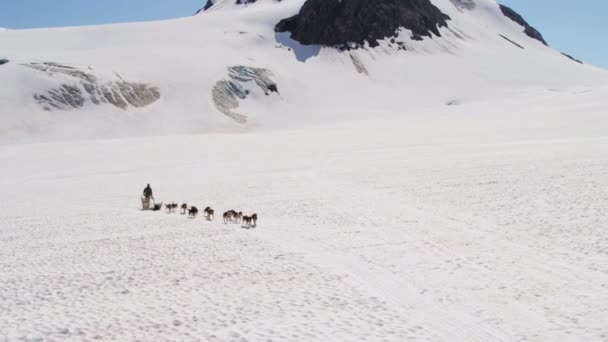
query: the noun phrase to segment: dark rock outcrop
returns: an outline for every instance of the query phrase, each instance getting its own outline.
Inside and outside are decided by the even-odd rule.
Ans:
[[[501,10],[504,15],[518,24],[524,27],[524,33],[530,37],[539,41],[544,44],[548,46],[541,33],[533,27],[527,23],[523,17],[512,9],[508,7],[501,4],[499,5]]]
[[[477,4],[473,1],[475,0],[450,0],[455,7],[461,10],[471,10],[475,9],[476,5]]]
[[[428,0],[307,0],[297,15],[280,21],[275,28],[275,32],[291,32],[291,38],[304,45],[315,45],[347,47],[352,44],[363,45],[366,41],[372,48],[379,45],[377,41],[394,36],[399,28],[411,30],[413,39],[420,40],[424,37],[440,36],[439,27],[446,27],[449,16],[443,13]]]
[[[212,90],[212,98],[214,103],[218,110],[238,123],[245,123],[247,120],[247,116],[241,113],[235,111],[239,106],[239,100],[244,100],[250,95],[250,91],[245,84],[252,82],[256,84],[267,96],[273,93],[278,93],[278,85],[271,79],[272,73],[267,69],[242,66],[233,66],[228,68],[228,78],[217,82]]]
[[[160,98],[160,90],[156,87],[147,84],[125,81],[117,74],[115,80],[107,82],[102,82],[93,74],[70,66],[50,62],[36,63],[22,64],[25,66],[45,73],[49,75],[64,75],[67,81],[56,88],[34,94],[34,99],[46,110],[68,110],[81,108],[86,104],[87,100],[96,105],[109,104],[122,109],[126,109],[130,106],[139,108],[152,104]]]
[[[0,59],[0,65],[3,65],[9,63],[9,60],[7,59]]]
[[[214,4],[213,0],[207,0],[207,2],[203,8],[203,10],[207,10],[213,6]]]
[[[580,64],[584,64],[581,60],[577,59],[570,55],[562,52],[562,55],[570,59],[571,60]]]
[[[204,7],[198,10],[195,14],[195,15],[207,10],[211,8],[217,1],[218,0],[207,0],[207,1]],[[257,0],[234,0],[236,5],[241,5],[252,4],[257,2]],[[275,1],[279,2],[282,0],[276,0]]]
[[[195,15],[196,15],[202,12],[207,10],[213,6],[214,5],[214,1],[212,0],[207,0],[207,1],[204,7],[196,11]]]

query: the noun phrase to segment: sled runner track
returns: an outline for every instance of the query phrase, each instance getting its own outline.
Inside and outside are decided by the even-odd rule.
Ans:
[[[294,240],[292,234],[275,231],[262,235],[267,239],[285,246],[285,241],[295,241],[291,247],[305,254],[309,260],[313,260],[318,267],[331,269],[337,273],[345,273],[352,277],[351,281],[355,286],[364,288],[371,294],[376,295],[391,304],[391,308],[398,311],[411,320],[413,325],[425,327],[430,334],[441,340],[484,341],[505,341],[509,340],[503,333],[483,326],[481,322],[476,322],[474,318],[458,313],[449,312],[448,308],[442,307],[426,299],[420,294],[420,290],[410,285],[407,280],[398,277],[379,267],[366,263],[364,267],[360,267],[364,260],[353,255],[331,253],[331,246],[321,244],[300,239]]]
[[[493,341],[509,340],[502,332],[484,325],[480,320],[461,312],[455,313],[446,307],[427,299],[421,294],[421,290],[412,285],[412,281],[377,265],[372,264],[358,256],[344,251],[334,252],[336,249],[319,239],[313,241],[301,235],[297,239],[293,239],[292,233],[280,232],[273,231],[263,235],[267,238],[281,244],[292,241],[292,247],[304,253],[320,267],[328,267],[339,273],[345,272],[354,278],[354,282],[367,289],[370,293],[375,294],[393,304],[401,310],[407,309],[404,316],[409,317],[422,326],[427,325],[432,333],[440,336],[442,340]],[[331,189],[337,186],[335,182],[324,181],[323,177],[309,173],[303,172],[293,176],[300,185],[299,190],[311,194],[312,198],[317,198],[315,191],[328,192],[335,190],[341,192],[346,197],[351,199],[348,204],[354,207],[342,210],[343,213],[354,212],[360,213],[365,211],[364,203],[358,203],[357,198],[361,197],[361,189],[353,192],[351,198],[342,192],[347,188]],[[376,216],[391,215],[391,211],[375,213]],[[342,211],[332,204],[331,210]],[[392,211],[392,213],[399,213],[403,208],[398,208],[400,211]],[[290,226],[287,221],[284,226]],[[364,220],[366,215],[361,215]],[[279,239],[276,234],[281,234]]]
[[[428,228],[435,225],[450,226],[457,235],[451,235],[448,239],[460,242],[470,241],[468,234],[471,229],[470,224],[456,217],[443,217],[435,213],[430,213],[415,207],[405,199],[375,191],[362,185],[333,178],[329,179],[322,175],[315,174],[314,180],[310,178],[312,173],[302,173],[296,178],[302,183],[301,191],[312,192],[316,190],[310,185],[315,184],[319,192],[322,186],[326,189],[340,187],[335,193],[340,192],[344,198],[348,198],[349,209],[341,208],[334,205],[342,201],[334,201],[321,204],[329,206],[341,216],[346,217],[351,216],[353,211],[364,214],[360,216],[361,224],[366,223],[376,227],[380,225],[385,234],[396,233],[402,233],[405,228],[408,235],[416,238],[418,243],[423,244],[428,252],[440,257],[449,258],[457,257],[459,255],[443,252],[450,249],[445,243],[446,238]],[[544,271],[553,271],[558,270],[567,271],[559,275],[571,281],[576,281],[580,279],[577,275],[576,268],[559,262],[546,256],[537,256],[534,261],[534,267],[540,268]],[[518,255],[529,255],[530,240],[521,238],[514,244],[501,239],[492,240],[492,249],[507,249],[516,251]],[[366,208],[366,203],[373,203],[378,202],[384,205],[379,212]],[[599,283],[602,275],[597,271],[586,274]],[[484,218],[483,225],[496,225],[490,218]],[[470,264],[466,267],[474,268],[481,272],[485,270],[476,265]],[[395,227],[396,223],[401,224],[410,222],[410,227]],[[344,193],[346,188],[354,189],[350,195]],[[424,221],[434,224],[423,225],[417,224]],[[311,194],[315,198],[319,198],[318,194]],[[390,202],[394,205],[385,205]]]
[[[510,331],[512,335],[507,340],[530,337],[530,327],[546,325],[548,321],[560,322],[563,330],[554,332],[557,337],[571,329],[586,333],[590,332],[584,325],[578,324],[579,312],[565,318],[553,301],[541,298],[556,296],[566,301],[593,300],[588,296],[580,297],[567,288],[590,286],[601,293],[605,277],[601,269],[588,269],[581,275],[577,268],[594,266],[576,261],[585,259],[584,255],[570,255],[567,262],[560,261],[560,250],[549,249],[545,255],[544,245],[536,245],[524,235],[517,232],[497,238],[496,234],[503,234],[491,230],[485,235],[486,227],[497,227],[491,216],[472,222],[420,209],[421,205],[409,203],[407,197],[400,197],[370,186],[358,180],[351,182],[348,177],[325,175],[317,169],[299,172],[293,175],[294,192],[301,193],[304,213],[297,217],[314,230],[290,230],[282,243],[287,245],[294,240],[293,235],[298,236],[295,248],[302,244],[299,251],[306,253],[304,246],[325,257],[317,260],[320,266],[328,263],[339,272],[341,267],[337,260],[344,263],[343,267],[366,282],[376,284],[372,291],[389,298],[400,297],[393,302],[407,303],[409,294],[419,297],[430,287],[424,273],[434,270],[423,268],[430,265],[448,271],[457,270],[449,267],[456,263],[467,269],[473,285],[484,291],[499,284],[505,284],[498,292],[506,298],[478,297],[474,292],[442,290],[452,284],[434,286],[445,296],[455,296],[456,301],[449,305],[456,320],[462,320],[466,326],[478,324],[489,328],[494,338],[504,338],[498,331]],[[403,244],[403,251],[424,262],[416,271],[423,274],[415,277],[408,268],[393,269],[391,259],[373,259],[377,255],[367,253],[366,248],[387,240],[386,236],[405,237],[404,243],[388,243],[398,249]],[[413,304],[425,307],[437,305],[436,311],[446,304],[437,304],[438,296],[428,295]],[[502,312],[492,310],[493,305],[503,305],[507,302],[512,316],[503,316]],[[395,284],[409,284],[409,291],[400,290],[408,295],[399,296]],[[519,330],[504,322],[515,317],[520,321]],[[461,250],[469,243],[477,245],[471,254]],[[441,316],[449,323],[449,312]],[[375,281],[370,279],[387,279],[386,283]],[[518,301],[521,296],[527,297],[523,304]],[[493,262],[493,257],[499,257],[501,261]],[[291,227],[287,220],[283,226]],[[367,273],[362,270],[371,267]],[[456,287],[464,285],[460,281]],[[326,240],[324,234],[330,234]]]

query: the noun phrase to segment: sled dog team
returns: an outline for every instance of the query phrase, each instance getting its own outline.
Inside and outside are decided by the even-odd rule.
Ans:
[[[230,223],[241,223],[245,224],[249,227],[257,227],[257,213],[255,213],[250,216],[243,215],[243,212],[237,212],[234,210],[229,210],[223,214],[223,219],[225,224]]]
[[[249,228],[257,226],[257,213],[255,213],[250,216],[245,215],[241,212],[237,212],[234,210],[229,210],[223,214],[223,218],[224,224],[233,223],[241,223],[245,226]],[[184,215],[187,213],[190,218],[196,218],[199,212],[198,208],[195,206],[190,206],[189,208],[187,203],[183,203],[180,208],[181,208],[180,214]],[[215,211],[210,207],[206,207],[203,211],[205,219],[212,221],[215,217]],[[164,204],[168,214],[169,213],[173,213],[177,211],[178,205],[177,203]]]
[[[224,224],[231,223],[242,223],[246,228],[257,227],[257,213],[255,213],[250,216],[243,215],[243,212],[237,212],[234,210],[229,210],[223,214]],[[153,193],[150,184],[147,185],[143,192],[142,203],[144,210],[150,207],[151,200],[154,205],[154,210],[158,210],[162,209],[162,202],[159,204],[154,203]],[[187,203],[183,203],[180,208],[181,208],[180,214],[185,215],[187,211],[189,218],[196,218],[199,211],[196,206],[190,206],[189,208]],[[206,207],[203,212],[205,217],[208,221],[212,221],[215,218],[214,211],[211,207]],[[178,204],[174,202],[164,205],[168,213],[172,213],[177,212]]]

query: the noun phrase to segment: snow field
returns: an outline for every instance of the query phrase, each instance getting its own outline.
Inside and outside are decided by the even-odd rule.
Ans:
[[[406,126],[411,120],[379,120],[271,133],[169,137],[5,146],[0,148],[2,194],[9,198],[0,214],[0,297],[3,308],[0,318],[4,338],[71,340],[119,339],[208,340],[447,340],[604,340],[608,278],[607,264],[608,142],[603,136],[580,137],[577,132],[592,132],[593,123],[573,111],[580,120],[568,138],[558,128],[568,115],[556,115],[552,130],[538,131],[538,139],[519,129],[517,115],[510,126],[493,120],[477,121],[487,133],[500,128],[509,141],[463,133],[447,135]],[[180,215],[139,211],[139,192],[150,181],[159,200],[213,207],[218,213],[231,208],[260,214],[258,228],[248,230],[216,221],[190,220]],[[465,123],[461,113],[451,119]]]

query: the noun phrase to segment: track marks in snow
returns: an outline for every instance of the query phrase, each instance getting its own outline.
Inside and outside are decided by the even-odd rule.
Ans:
[[[417,288],[408,275],[392,272],[384,265],[374,263],[357,252],[361,247],[349,248],[333,245],[324,241],[338,241],[342,244],[349,246],[348,237],[342,236],[327,237],[315,230],[313,235],[290,230],[286,232],[271,231],[264,235],[271,240],[279,238],[280,244],[284,246],[291,242],[292,248],[302,251],[318,265],[330,268],[334,272],[347,274],[355,278],[355,283],[387,301],[392,307],[399,308],[406,317],[412,317],[415,326],[422,328],[426,326],[433,334],[433,338],[443,340],[454,338],[465,340],[481,340],[485,341],[506,339],[505,335],[498,330],[484,326],[478,319],[459,312],[451,312],[449,308],[426,297],[423,289]],[[381,229],[381,235],[394,236],[395,230],[400,235],[404,230],[409,230],[409,226],[402,216],[408,214],[408,208],[390,205],[379,208],[373,203],[381,203],[386,206],[389,201],[378,201],[358,186],[325,179],[320,173],[313,171],[294,174],[298,189],[294,192],[308,195],[309,200],[304,203],[305,208],[314,203],[316,210],[293,210],[304,215],[294,219],[305,220],[312,227],[338,231],[345,229],[355,229],[353,236],[360,232]],[[317,215],[309,215],[313,212],[320,213],[331,220],[318,222]],[[377,241],[366,236],[365,238],[354,237],[362,242]],[[412,240],[406,238],[396,246],[405,245]],[[394,226],[396,222],[406,222],[405,225]],[[294,234],[299,239],[293,239]]]
[[[254,156],[231,138],[212,137],[221,150],[193,160],[183,145],[211,146],[207,138],[161,138],[113,143],[62,144],[60,153],[51,146],[3,147],[2,158],[14,166],[1,169],[3,193],[11,199],[0,212],[0,322],[5,339],[90,340],[339,340],[521,340],[606,339],[605,312],[607,289],[605,222],[607,160],[605,140],[518,143],[487,146],[472,145],[410,146],[400,136],[332,138],[321,152],[308,142],[319,137],[316,130],[308,135],[300,131],[285,137],[285,147],[255,136],[239,137],[262,145]],[[258,229],[245,230],[233,225],[136,210],[143,168],[162,200],[180,200],[221,209],[237,208],[261,214]],[[143,146],[163,146],[149,154],[141,154]],[[108,159],[99,164],[98,154]]]
[[[405,317],[388,308],[383,301],[349,284],[341,276],[325,272],[296,253],[290,253],[255,236],[257,230],[244,230],[234,226],[186,219],[177,215],[133,211],[133,215],[116,213],[119,234],[91,238],[69,239],[61,234],[64,227],[81,226],[82,217],[78,214],[61,216],[61,225],[50,226],[59,236],[54,239],[3,245],[2,274],[0,296],[3,308],[1,317],[7,338],[93,340],[120,339],[215,340],[220,341],[250,339],[291,340],[348,339],[354,336],[370,340],[400,340],[407,337],[418,338],[427,336],[416,327],[407,328]],[[24,235],[32,221],[19,227]]]
[[[598,226],[587,225],[588,232],[594,232],[596,239],[586,237],[582,240],[601,246],[597,254],[592,247],[586,251],[578,251],[579,231],[571,228],[570,223],[585,224],[578,215],[564,222],[564,213],[580,214],[585,212],[577,203],[606,206],[605,201],[589,199],[604,198],[605,187],[597,187],[598,183],[605,182],[606,154],[594,150],[594,143],[582,149],[579,143],[557,143],[550,148],[555,154],[555,160],[543,154],[548,146],[527,145],[513,155],[503,156],[499,148],[495,153],[511,162],[507,166],[499,159],[483,158],[485,165],[461,164],[454,160],[431,167],[417,165],[419,156],[412,159],[411,150],[403,150],[403,161],[395,157],[395,151],[388,151],[391,158],[385,158],[385,152],[379,149],[372,154],[342,155],[308,174],[300,174],[295,178],[303,181],[302,188],[311,192],[306,204],[316,203],[324,217],[333,217],[335,221],[300,237],[332,242],[331,250],[338,252],[345,248],[372,264],[386,267],[396,274],[409,276],[407,282],[421,284],[422,292],[452,308],[469,312],[487,325],[510,333],[518,339],[568,336],[586,336],[593,338],[607,335],[602,322],[604,315],[593,303],[606,295],[606,268],[599,265],[606,260],[601,251],[605,247]],[[524,215],[516,211],[529,210],[529,198],[553,195],[562,200],[548,202],[544,209]],[[506,226],[494,220],[500,211],[503,216],[518,220]],[[554,228],[560,229],[546,231],[544,238],[533,236],[534,228]],[[429,201],[424,196],[439,191],[443,198]],[[602,222],[604,215],[592,213],[588,216]],[[539,216],[538,212],[559,212],[563,214]],[[538,329],[548,324],[558,327],[554,330]],[[343,165],[339,173],[329,165]],[[375,241],[379,247],[367,245],[368,241]],[[348,160],[357,160],[357,166],[348,164]],[[376,234],[377,227],[382,227],[382,234]],[[581,184],[595,185],[580,189]],[[483,194],[490,187],[494,193]],[[453,149],[459,153],[467,147]],[[588,199],[578,203],[576,197]],[[587,155],[594,155],[593,161],[587,159]],[[317,227],[318,223],[310,222],[311,227]],[[584,166],[590,163],[596,167]]]

